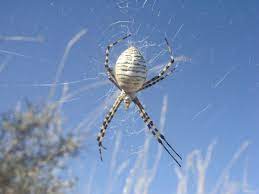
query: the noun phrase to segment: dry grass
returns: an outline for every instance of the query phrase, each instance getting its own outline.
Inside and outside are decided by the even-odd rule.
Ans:
[[[259,190],[252,189],[248,184],[246,167],[244,171],[244,176],[240,178],[240,181],[232,180],[231,179],[232,168],[245,152],[249,146],[249,142],[247,141],[241,144],[241,145],[233,155],[231,159],[221,171],[221,173],[213,187],[209,188],[207,185],[208,174],[210,173],[210,167],[215,161],[215,157],[213,157],[213,152],[216,145],[216,141],[213,141],[208,147],[206,153],[203,155],[201,150],[196,149],[187,155],[182,168],[176,167],[175,170],[175,174],[177,178],[176,188],[167,193],[186,194],[190,193],[203,194],[235,194],[244,193],[255,194],[259,192]],[[148,194],[152,189],[152,182],[156,180],[157,176],[157,170],[160,164],[160,160],[163,152],[161,146],[158,146],[158,149],[156,153],[152,153],[152,155],[157,156],[151,160],[153,160],[151,167],[149,163],[150,159],[150,141],[154,141],[151,135],[147,134],[142,150],[138,153],[133,165],[131,165],[129,160],[126,160],[119,163],[118,153],[121,146],[121,133],[119,132],[116,137],[112,154],[112,158],[110,162],[110,167],[106,184],[107,186],[102,193],[109,194],[115,193],[114,190],[120,190],[120,193],[127,194]],[[168,100],[167,96],[164,96],[160,119],[160,129],[163,130],[165,124],[168,105]],[[93,187],[93,181],[99,178],[94,176],[95,170],[94,170],[87,184],[87,190],[83,193],[88,194],[96,193],[96,188]],[[123,181],[125,183],[121,186],[117,186],[118,179],[123,177],[122,174],[127,175]]]

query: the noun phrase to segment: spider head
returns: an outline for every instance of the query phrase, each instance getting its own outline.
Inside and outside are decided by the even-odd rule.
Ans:
[[[126,96],[124,99],[125,106],[126,110],[128,109],[130,105],[132,100],[131,99],[129,96]]]

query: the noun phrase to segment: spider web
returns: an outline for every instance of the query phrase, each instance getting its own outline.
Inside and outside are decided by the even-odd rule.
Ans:
[[[116,61],[116,60],[119,55],[124,49],[130,45],[137,47],[141,52],[146,60],[148,68],[148,74],[149,78],[153,76],[158,74],[161,69],[168,63],[169,57],[164,39],[165,36],[168,36],[166,32],[161,32],[156,25],[153,25],[149,23],[145,24],[138,20],[138,13],[143,10],[147,10],[151,13],[156,15],[157,18],[161,14],[156,1],[151,2],[145,1],[127,1],[123,0],[121,1],[114,1],[115,4],[112,6],[116,6],[121,13],[125,15],[128,19],[122,20],[115,20],[106,27],[104,29],[102,33],[108,41],[101,41],[99,45],[102,50],[105,50],[108,42],[110,43],[123,36],[130,33],[133,38],[127,40],[122,43],[115,46],[112,50],[110,56],[110,63],[112,68]],[[131,105],[132,108],[124,114],[121,110],[117,115],[121,114],[123,118],[122,119],[116,118],[118,122],[116,124],[112,124],[110,127],[120,128],[122,125],[127,136],[136,136],[145,131],[145,128],[139,127],[137,123],[142,122],[136,109]],[[183,55],[175,56],[175,60],[178,64],[183,63],[190,62],[190,58]],[[175,33],[168,38],[174,41],[180,33],[184,25],[183,24],[176,29]],[[172,17],[169,17],[168,24],[172,23]],[[150,28],[153,33],[143,33],[143,31],[147,32]],[[162,37],[158,40],[153,38],[158,36]],[[134,145],[130,145],[130,147],[134,147]]]

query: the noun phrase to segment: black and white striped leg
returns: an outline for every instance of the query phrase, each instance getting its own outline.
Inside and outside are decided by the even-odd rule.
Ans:
[[[165,74],[162,76],[153,81],[148,83],[149,84],[144,84],[140,90],[137,91],[140,91],[150,87],[154,85],[160,81],[164,79],[168,76],[173,72],[174,72],[176,68],[172,68],[174,69],[170,70],[170,72]]]
[[[115,77],[114,79],[111,75],[110,76],[108,72],[108,79],[120,90],[122,90],[115,79]]]
[[[105,117],[105,118],[101,127],[101,129],[97,137],[97,138],[99,149],[100,157],[102,161],[102,148],[105,149],[106,149],[102,144],[103,139],[105,135],[107,127],[108,127],[108,125],[111,121],[113,117],[120,105],[124,98],[124,94],[122,92],[119,97],[116,100],[112,107],[108,113]]]
[[[181,165],[180,163],[173,155],[165,145],[164,143],[178,156],[180,160],[182,160],[181,156],[174,150],[172,146],[168,143],[163,134],[161,134],[149,116],[144,109],[144,108],[137,97],[132,101],[137,105],[138,109],[139,107],[140,115],[144,121],[147,125],[152,134],[157,138],[157,140],[163,147],[167,152],[180,167],[181,167]]]
[[[130,34],[128,34],[128,35],[124,37],[119,39],[113,43],[109,44],[106,49],[105,58],[105,68],[108,75],[109,80],[112,81],[120,90],[120,88],[117,83],[114,75],[111,68],[109,66],[109,56],[111,48],[117,44],[118,43],[124,40],[130,36],[132,35]]]
[[[167,39],[165,38],[166,43],[168,48],[168,51],[170,55],[170,60],[168,64],[163,68],[159,74],[159,75],[156,76],[150,79],[149,81],[145,82],[143,86],[139,91],[147,88],[153,85],[162,80],[169,75],[167,74],[166,73],[170,67],[171,67],[174,62],[174,58],[172,54],[172,50]],[[175,70],[173,69],[171,72],[172,72]]]

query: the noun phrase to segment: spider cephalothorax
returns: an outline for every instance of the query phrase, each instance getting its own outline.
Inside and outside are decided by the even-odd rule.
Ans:
[[[170,61],[163,69],[159,74],[148,81],[146,81],[147,74],[147,70],[144,58],[140,52],[137,48],[132,46],[125,50],[118,58],[117,63],[116,61],[114,72],[109,66],[109,52],[112,47],[123,40],[130,36],[129,34],[123,38],[116,41],[108,46],[106,50],[105,65],[109,80],[114,83],[117,88],[122,91],[116,100],[109,112],[104,119],[103,124],[97,138],[101,160],[102,158],[102,154],[101,150],[105,147],[101,144],[106,131],[107,127],[120,105],[123,100],[127,109],[130,105],[132,101],[138,108],[140,112],[140,115],[144,121],[147,125],[151,133],[156,137],[158,141],[179,166],[181,166],[177,159],[173,155],[169,150],[169,149],[181,159],[180,155],[175,151],[162,134],[158,130],[140,102],[136,95],[137,92],[145,89],[151,86],[164,79],[168,75],[168,70],[174,62],[171,49],[167,40],[165,38],[168,49],[170,56]],[[175,68],[170,71],[172,72]]]
[[[127,95],[126,95],[124,99],[124,102],[126,110],[128,109],[132,101],[132,98],[134,97]]]

